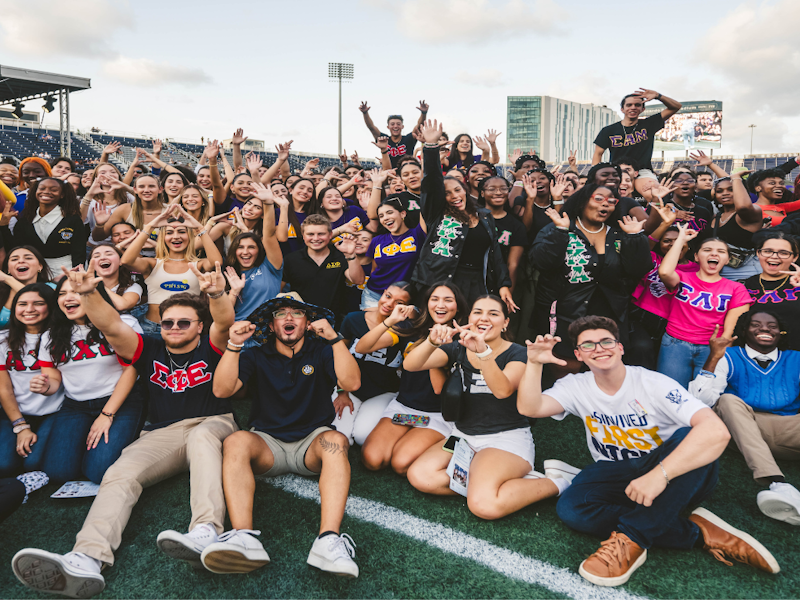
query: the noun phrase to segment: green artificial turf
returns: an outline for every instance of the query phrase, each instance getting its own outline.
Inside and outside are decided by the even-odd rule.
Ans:
[[[162,529],[186,530],[190,521],[188,473],[146,489],[124,534],[114,567],[103,572],[108,586],[100,597],[113,598],[474,598],[547,598],[555,595],[547,589],[508,578],[484,566],[431,547],[399,533],[346,516],[342,528],[356,540],[360,577],[352,581],[323,574],[305,565],[306,557],[318,530],[319,504],[258,482],[254,522],[273,563],[248,575],[221,576],[193,569],[160,553],[154,541]],[[755,537],[774,553],[783,570],[775,577],[737,563],[730,568],[698,549],[686,552],[655,549],[624,588],[630,593],[653,598],[794,598],[800,596],[800,529],[763,517],[754,501],[759,489],[738,452],[729,448],[721,459],[721,478],[717,489],[704,506]],[[567,529],[555,514],[555,500],[548,500],[496,522],[481,521],[467,511],[465,499],[425,497],[392,472],[370,473],[359,464],[357,447],[350,451],[352,470],[351,495],[379,502],[530,557],[576,572],[580,561],[597,548],[600,540]],[[92,499],[50,500],[55,485],[33,494],[32,498],[0,526],[0,598],[29,598],[38,596],[17,582],[10,567],[11,556],[22,547],[36,547],[55,552],[69,552]],[[540,420],[533,429],[537,447],[537,470],[545,458],[557,458],[581,467],[591,461],[580,420],[571,417],[564,421]],[[782,463],[788,481],[800,485],[800,463]],[[238,402],[237,411],[240,421],[247,414],[248,402]]]

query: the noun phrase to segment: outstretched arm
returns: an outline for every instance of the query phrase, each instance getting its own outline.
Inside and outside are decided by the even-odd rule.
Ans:
[[[370,131],[376,141],[380,135],[380,131],[375,125],[369,114],[370,108],[365,100],[359,107],[359,109],[362,113],[364,120],[365,124]]]
[[[555,399],[542,393],[541,379],[544,364],[566,365],[565,361],[557,358],[552,352],[553,347],[559,342],[560,338],[549,335],[537,336],[535,343],[526,340],[528,358],[525,369],[519,384],[517,399],[517,410],[522,414],[529,417],[542,418],[564,413],[564,407]]]

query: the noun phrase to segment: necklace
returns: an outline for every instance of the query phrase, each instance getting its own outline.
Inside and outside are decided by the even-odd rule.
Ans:
[[[191,354],[183,364],[176,363],[173,359],[173,356],[169,349],[165,347],[169,359],[172,372],[180,370],[185,370],[188,364],[191,359]],[[200,339],[195,348],[192,352],[198,348],[200,344]]]
[[[787,281],[787,280],[792,276],[788,275],[781,280],[772,280],[775,281],[780,281],[780,282],[775,289],[780,289]],[[766,294],[767,290],[765,289],[764,284],[763,275],[759,275],[759,283],[763,293]]]
[[[582,222],[580,218],[578,216],[577,221],[579,226],[586,232],[592,234],[596,234],[602,232],[605,226],[604,224],[601,224],[600,228],[594,231],[591,230],[586,227]]]
[[[628,133],[625,125],[620,120],[620,124],[623,128],[624,135],[625,137],[630,134]],[[635,126],[636,128],[637,123],[634,123],[632,126],[632,130],[631,135],[635,130]]]
[[[181,258],[179,259],[175,258],[171,258],[169,257],[164,260],[176,262],[183,262],[187,260],[186,258]]]

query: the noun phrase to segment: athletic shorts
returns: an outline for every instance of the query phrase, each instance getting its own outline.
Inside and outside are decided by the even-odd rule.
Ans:
[[[535,447],[533,438],[529,428],[520,428],[491,434],[477,435],[469,435],[465,434],[454,427],[450,435],[463,439],[477,452],[481,450],[491,448],[505,451],[520,457],[527,461],[533,470],[535,455]]]
[[[436,431],[446,438],[450,436],[454,426],[452,422],[445,421],[442,416],[442,413],[425,412],[408,407],[394,399],[388,405],[382,414],[382,418],[392,419],[395,414],[403,414],[419,416],[426,416],[430,418],[429,424],[425,427],[420,426],[421,429],[428,429]]]
[[[290,473],[311,477],[320,475],[306,468],[304,461],[307,450],[315,439],[324,432],[334,430],[327,425],[316,429],[303,439],[292,442],[281,441],[263,432],[258,431],[251,427],[250,431],[263,439],[271,451],[274,457],[274,465],[260,477],[272,477]]]

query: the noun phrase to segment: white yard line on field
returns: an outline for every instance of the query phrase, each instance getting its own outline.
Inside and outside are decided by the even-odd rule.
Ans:
[[[404,535],[456,556],[472,560],[510,578],[543,587],[551,591],[577,599],[604,600],[646,600],[646,598],[631,594],[622,589],[598,587],[586,581],[576,573],[495,545],[470,535],[424,519],[410,515],[396,508],[374,501],[350,495],[347,502],[346,513],[352,517]],[[275,487],[303,498],[320,501],[317,482],[293,474],[265,480]]]

